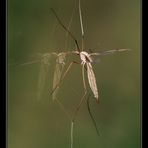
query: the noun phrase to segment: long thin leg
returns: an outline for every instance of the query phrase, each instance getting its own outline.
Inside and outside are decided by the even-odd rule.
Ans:
[[[59,18],[55,11],[53,11],[55,10],[51,8],[51,10],[55,16],[59,23],[63,28],[66,32],[67,30],[67,32],[71,37],[74,41],[76,45],[78,51],[80,52],[80,48],[79,47],[78,42],[74,36],[65,26]]]
[[[74,113],[74,115],[72,119],[72,122],[74,122],[77,114],[82,104],[87,93],[87,90],[85,90],[83,96],[82,96],[80,101]]]
[[[74,113],[74,115],[72,119],[71,124],[70,137],[71,137],[70,141],[70,145],[71,147],[69,148],[73,148],[73,143],[74,135],[73,137],[74,133],[73,130],[74,132],[74,125],[77,114],[80,108],[87,93],[86,89],[84,93],[84,94],[81,99],[81,100],[78,105]]]
[[[80,101],[74,113],[73,119],[71,120],[75,121],[75,118],[78,112],[85,97],[87,93],[86,85],[85,81],[84,72],[84,67],[85,65],[83,63],[82,68],[82,76],[83,80],[84,92],[83,96],[82,96]]]
[[[98,136],[100,136],[100,134],[95,120],[91,111],[90,106],[89,99],[90,97],[88,95],[87,102],[87,108],[92,121],[96,130]]]
[[[76,2],[75,2],[71,16],[70,20],[68,24],[67,30],[71,30],[70,29],[73,19],[76,8]],[[66,36],[65,45],[65,49],[67,49],[68,37],[69,33],[67,32],[66,31]]]
[[[63,80],[70,69],[74,63],[76,64],[80,64],[78,62],[75,61],[71,62],[65,72],[62,77],[58,83],[55,87],[55,89],[54,87],[50,94],[52,95],[56,89],[60,84]]]
[[[83,63],[82,68],[82,76],[83,80],[84,92],[83,96],[82,96],[80,101],[74,113],[71,124],[71,135],[70,133],[71,137],[71,141],[70,142],[71,148],[73,148],[73,140],[74,136],[73,138],[74,133],[73,132],[74,128],[74,124],[76,116],[82,104],[87,93],[86,85],[85,81],[84,72],[84,66],[85,66]]]
[[[70,121],[71,119],[71,118],[69,114],[66,110],[63,104],[57,99],[55,99],[58,104],[60,107],[64,112],[68,118]]]
[[[76,116],[78,112],[85,97],[87,93],[86,85],[85,81],[84,72],[84,67],[85,65],[83,63],[82,68],[82,76],[84,89],[84,93],[83,96],[82,96],[80,101],[74,113],[73,120],[74,121]]]

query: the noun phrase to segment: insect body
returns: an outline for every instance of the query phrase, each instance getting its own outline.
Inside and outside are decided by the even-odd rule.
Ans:
[[[94,95],[94,96],[97,100],[98,102],[98,89],[97,88],[95,75],[93,71],[93,69],[91,63],[93,62],[91,57],[90,56],[87,52],[82,51],[81,53],[80,51],[80,58],[82,62],[81,62],[83,69],[86,64],[87,67],[87,71],[88,81],[91,89]]]

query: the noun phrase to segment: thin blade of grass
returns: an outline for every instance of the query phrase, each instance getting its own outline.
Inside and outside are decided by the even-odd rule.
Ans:
[[[81,1],[79,0],[79,15],[81,28],[82,42],[82,52],[84,49],[84,33],[83,22],[82,18],[81,5]]]
[[[74,136],[73,138],[74,132],[74,122],[72,120],[71,125],[70,138],[70,148],[73,148],[73,142]]]

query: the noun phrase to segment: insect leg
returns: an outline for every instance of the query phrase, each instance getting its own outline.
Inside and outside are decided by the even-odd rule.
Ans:
[[[77,64],[81,64],[75,61],[72,62],[71,62],[65,72],[62,77],[58,83],[53,89],[50,94],[52,95],[56,89],[60,84],[62,82],[66,75],[67,74],[74,63]]]
[[[76,116],[80,108],[87,93],[85,80],[84,75],[84,66],[85,66],[83,63],[82,68],[82,76],[83,80],[84,92],[83,96],[82,96],[80,101],[78,105],[79,106],[77,106],[72,119],[71,124],[71,135],[70,133],[71,137],[70,141],[71,139],[70,144],[71,147],[69,148],[73,148],[73,138],[74,132],[73,134],[74,129],[74,125]]]
[[[87,100],[87,108],[92,121],[96,130],[98,136],[100,136],[100,134],[95,120],[92,113],[90,108],[90,104],[89,101],[90,97],[88,95]]]
[[[66,27],[62,22],[54,10],[54,9],[51,8],[51,10],[55,16],[57,20],[59,23],[63,28],[71,37],[74,41],[76,45],[78,51],[80,52],[80,48],[79,47],[78,42],[74,36]]]
[[[55,99],[58,104],[60,107],[64,112],[68,118],[70,121],[71,119],[71,118],[68,112],[65,108],[63,104],[57,99]]]
[[[75,118],[82,104],[87,93],[86,85],[85,81],[84,72],[84,66],[85,66],[83,63],[82,68],[82,74],[83,82],[84,90],[84,94],[83,94],[79,103],[74,113],[73,119],[72,119],[74,123],[75,119]]]

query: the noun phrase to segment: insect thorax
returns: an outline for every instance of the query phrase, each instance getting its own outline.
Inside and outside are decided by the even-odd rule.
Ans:
[[[80,53],[80,57],[83,63],[90,62],[92,62],[92,60],[89,54],[89,53],[83,51],[81,52]]]

